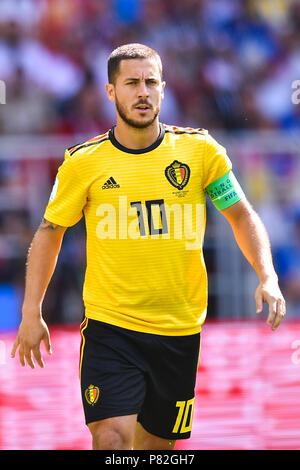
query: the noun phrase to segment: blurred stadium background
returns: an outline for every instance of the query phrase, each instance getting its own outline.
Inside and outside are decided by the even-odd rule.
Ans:
[[[27,250],[43,214],[58,167],[63,158],[65,148],[105,131],[114,123],[114,109],[105,97],[106,61],[111,50],[121,44],[140,41],[158,50],[162,58],[167,89],[160,121],[181,126],[205,127],[227,150],[242,186],[268,229],[276,267],[287,302],[288,317],[274,334],[265,326],[266,314],[256,319],[254,297],[257,279],[238,249],[228,225],[221,215],[208,203],[207,229],[204,249],[209,278],[209,301],[208,318],[203,331],[202,360],[199,369],[193,436],[188,442],[178,443],[177,448],[204,449],[300,449],[300,321],[300,105],[294,85],[300,78],[300,0],[79,0],[0,0],[0,79],[5,86],[5,103],[0,106],[0,449],[90,449],[90,438],[83,422],[77,377],[79,337],[78,326],[83,314],[81,294],[85,264],[84,225],[82,221],[66,233],[58,264],[44,303],[44,317],[51,329],[54,356],[46,359],[46,369],[41,371],[24,369],[8,357],[20,318]]]

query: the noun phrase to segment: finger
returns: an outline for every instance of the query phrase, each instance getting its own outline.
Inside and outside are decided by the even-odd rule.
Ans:
[[[44,368],[44,364],[40,351],[38,347],[34,348],[32,350],[34,357],[36,360],[38,364],[41,368]]]
[[[281,300],[280,299],[277,303],[277,312],[272,328],[272,330],[274,330],[279,326],[283,319],[285,315],[285,302]]]
[[[261,293],[259,292],[260,293],[256,294],[256,299],[255,297],[256,303],[256,313],[258,314],[262,313],[263,309],[263,298]]]
[[[19,351],[19,360],[21,364],[24,367],[25,366],[24,351],[22,346],[20,346]]]
[[[48,354],[52,354],[52,351],[50,339],[50,335],[48,333],[44,336],[43,340],[45,347],[45,348],[48,353]]]
[[[24,355],[27,362],[29,366],[33,369],[35,368],[35,365],[32,359],[31,349],[30,348],[26,348],[25,350],[24,348]]]
[[[17,337],[13,345],[11,352],[11,357],[14,358],[15,356],[16,351],[19,345],[19,340]]]
[[[268,301],[269,305],[269,312],[267,320],[267,322],[266,322],[268,326],[272,326],[276,316],[277,312],[277,301],[273,299],[269,299]]]

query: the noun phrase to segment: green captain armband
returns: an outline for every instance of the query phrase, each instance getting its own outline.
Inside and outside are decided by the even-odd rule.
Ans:
[[[221,211],[233,205],[239,201],[244,197],[244,193],[242,189],[234,175],[232,171],[229,172],[206,187],[206,191],[209,197],[217,209]]]

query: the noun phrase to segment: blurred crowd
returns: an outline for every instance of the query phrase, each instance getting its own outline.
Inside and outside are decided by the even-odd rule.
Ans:
[[[293,84],[300,76],[300,0],[12,0],[0,0],[0,79],[6,84],[6,105],[0,105],[0,135],[56,135],[69,136],[71,141],[78,134],[92,137],[105,131],[114,123],[116,112],[104,93],[107,80],[107,58],[112,50],[122,44],[138,41],[155,48],[162,57],[164,78],[167,84],[160,120],[168,124],[206,128],[212,131],[225,131],[228,135],[242,131],[297,131],[300,127],[300,106],[292,102]],[[257,154],[244,166],[244,179],[269,231],[274,247],[275,262],[285,291],[293,303],[295,312],[300,315],[300,198],[294,190],[291,199],[285,192],[300,174],[299,152],[292,155],[271,156],[257,166]],[[47,295],[46,301],[53,322],[59,322],[64,310],[64,322],[73,318],[81,298],[82,272],[80,268],[84,262],[84,251],[80,237],[75,237],[84,228],[79,224],[66,238],[51,290],[65,295]],[[26,209],[18,212],[2,211],[0,215],[0,284],[11,283],[22,291],[24,282],[26,254],[34,228]],[[5,199],[12,188],[11,181],[16,180],[17,166],[3,160],[0,165],[0,210],[9,205]],[[280,194],[275,193],[279,181],[283,181]],[[260,183],[264,189],[256,199],[257,188]],[[269,174],[269,181],[260,181],[260,175],[264,178]],[[266,199],[267,189],[274,196]],[[10,299],[9,291],[0,296]]]
[[[295,129],[300,123],[299,107],[291,102],[292,84],[300,75],[300,0],[38,0],[0,0],[0,77],[7,85],[7,102],[5,113],[1,113],[0,130],[4,133],[98,133],[110,126],[114,118],[114,111],[105,96],[104,85],[107,80],[106,62],[111,50],[122,44],[132,42],[145,43],[156,49],[162,57],[167,90],[161,117],[165,122],[231,131],[239,129]]]

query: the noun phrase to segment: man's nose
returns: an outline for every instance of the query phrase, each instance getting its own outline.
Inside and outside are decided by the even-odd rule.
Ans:
[[[145,82],[143,81],[141,81],[138,88],[138,97],[140,98],[144,98],[149,96],[149,91],[147,86]]]

